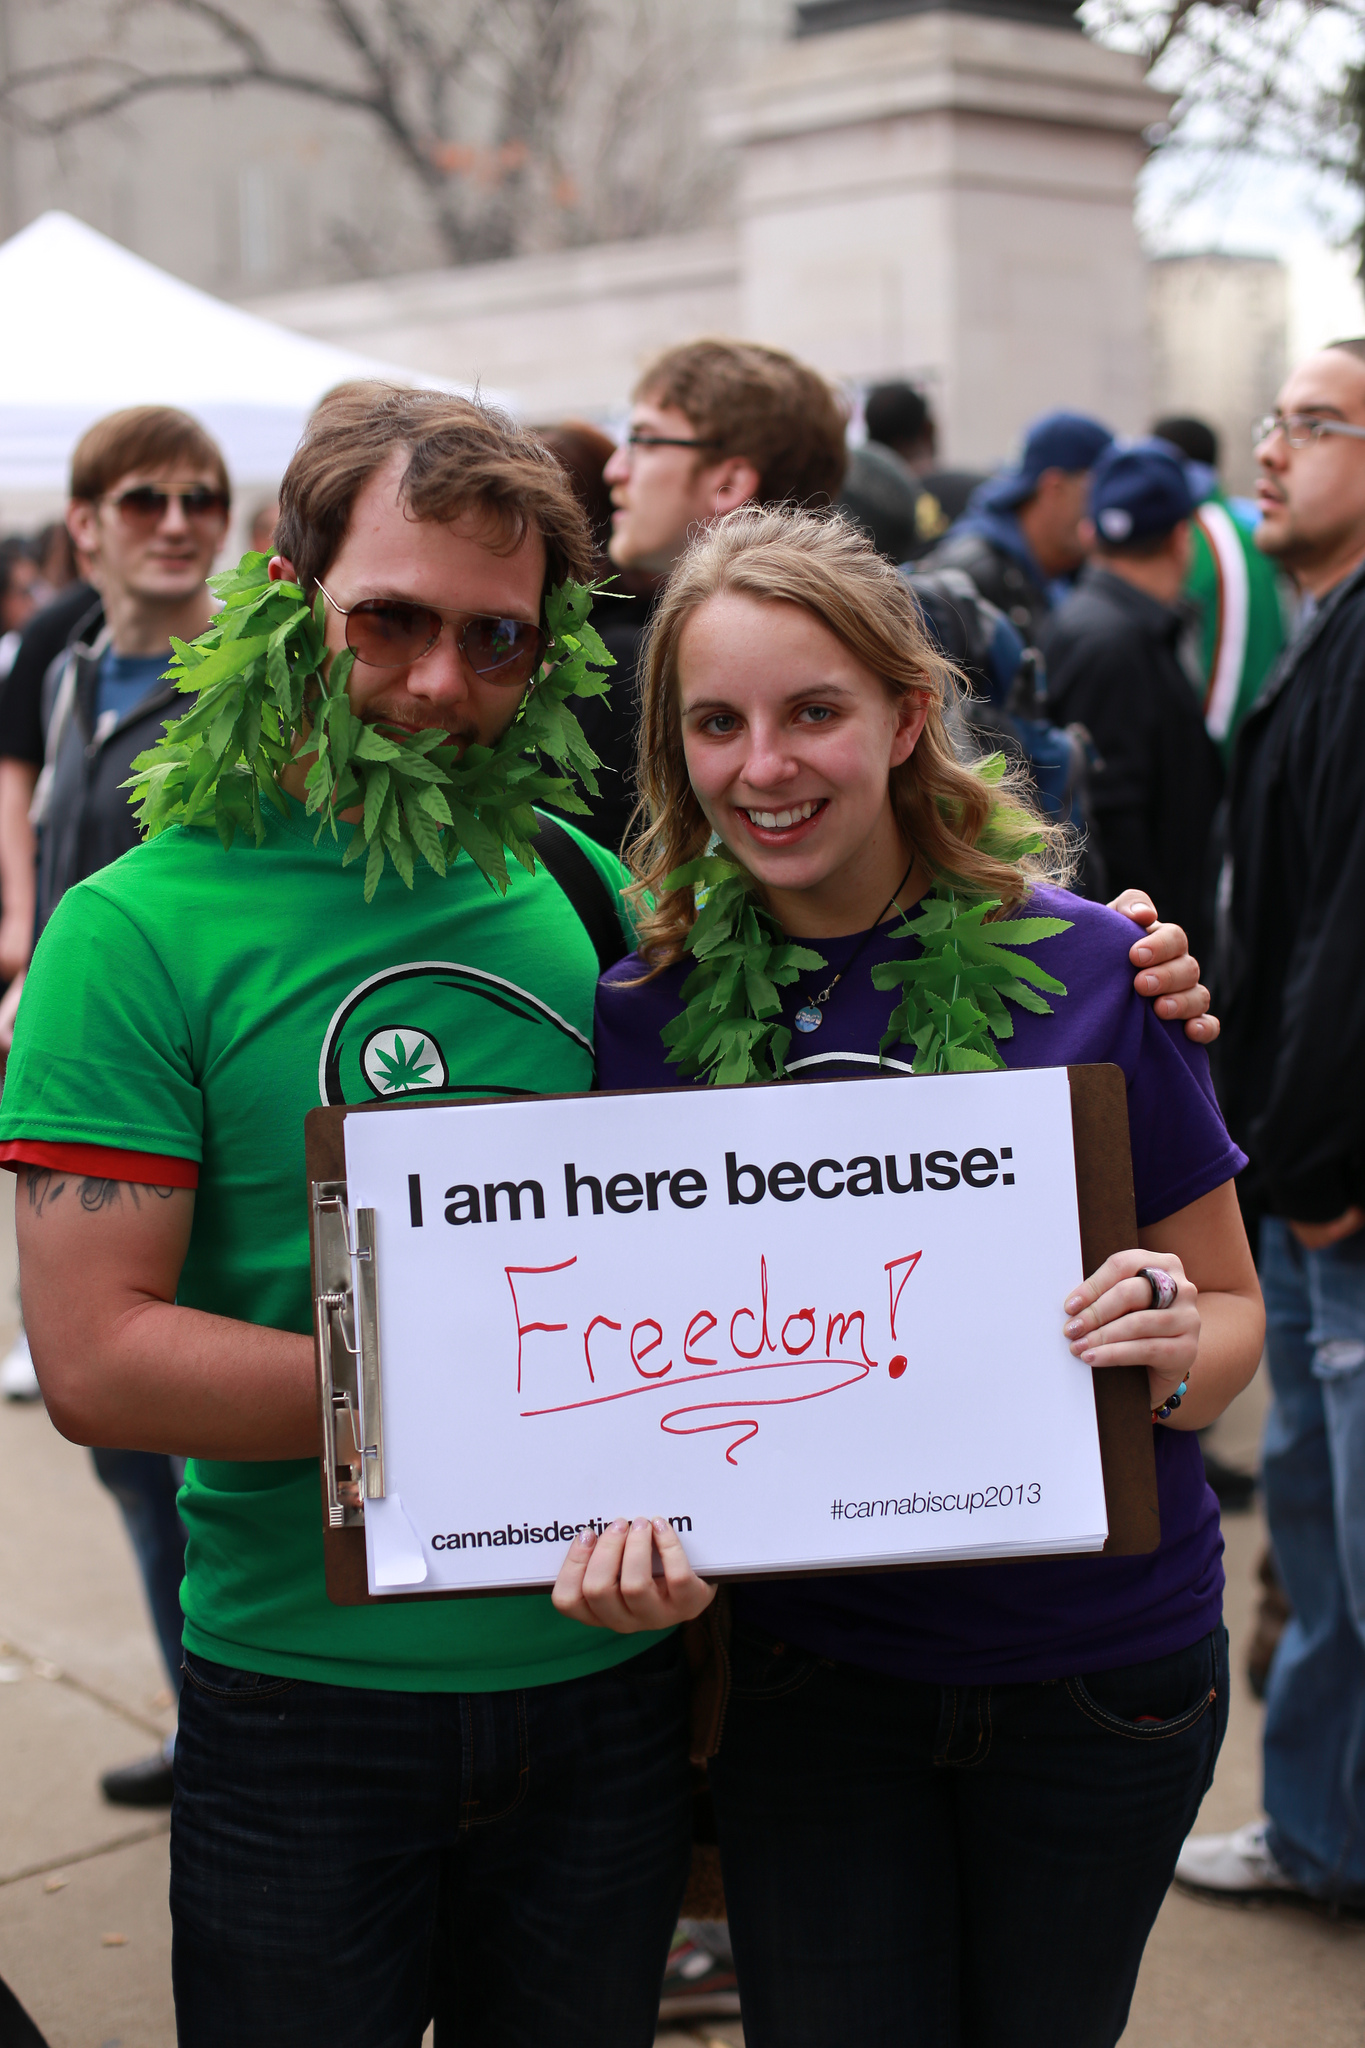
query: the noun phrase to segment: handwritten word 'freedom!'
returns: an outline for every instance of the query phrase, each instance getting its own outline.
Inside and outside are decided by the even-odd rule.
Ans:
[[[761,1255],[754,1298],[718,1315],[712,1307],[699,1307],[687,1320],[679,1345],[656,1316],[638,1317],[626,1335],[626,1317],[594,1313],[581,1330],[582,1366],[592,1391],[571,1387],[560,1399],[520,1410],[525,1419],[587,1408],[659,1390],[746,1375],[744,1386],[715,1397],[670,1409],[659,1418],[659,1427],[668,1435],[694,1435],[716,1430],[739,1432],[725,1450],[727,1462],[735,1464],[734,1451],[759,1431],[756,1410],[818,1399],[858,1383],[880,1366],[868,1349],[869,1308],[846,1302],[819,1315],[814,1304],[786,1308],[770,1301],[767,1257]],[[505,1266],[517,1341],[517,1394],[524,1398],[527,1371],[561,1370],[576,1359],[577,1341],[527,1354],[527,1340],[567,1336],[570,1321],[553,1319],[559,1277],[578,1264],[577,1255],[547,1266]],[[885,1262],[886,1322],[892,1344],[898,1340],[897,1319],[905,1286],[923,1256],[916,1251]],[[889,1377],[898,1380],[906,1371],[907,1357],[899,1352],[888,1360]],[[764,1393],[751,1376],[781,1374]],[[823,1321],[823,1357],[817,1345]],[[785,1377],[797,1373],[798,1388]],[[691,1370],[675,1372],[678,1361]]]

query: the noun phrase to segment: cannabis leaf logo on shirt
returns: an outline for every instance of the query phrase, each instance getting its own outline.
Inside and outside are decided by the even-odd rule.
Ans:
[[[396,1093],[426,1086],[435,1062],[422,1059],[427,1050],[425,1038],[419,1038],[411,1048],[405,1047],[402,1036],[395,1033],[394,1048],[392,1054],[376,1046],[375,1057],[381,1073],[382,1084],[386,1093]]]

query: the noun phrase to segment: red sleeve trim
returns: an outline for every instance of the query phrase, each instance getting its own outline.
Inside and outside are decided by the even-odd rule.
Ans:
[[[156,1155],[96,1145],[18,1139],[0,1144],[0,1166],[14,1168],[22,1164],[50,1167],[101,1179],[176,1188],[197,1189],[199,1174],[198,1163],[181,1157]]]

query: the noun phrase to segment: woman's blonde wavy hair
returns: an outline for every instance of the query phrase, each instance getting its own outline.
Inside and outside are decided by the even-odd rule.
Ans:
[[[709,528],[675,565],[646,632],[640,662],[642,708],[637,763],[639,798],[627,857],[633,878],[630,890],[642,956],[655,972],[679,958],[695,916],[692,888],[666,890],[667,875],[704,851],[711,832],[687,775],[679,707],[678,651],[686,622],[712,597],[725,593],[801,606],[828,628],[862,665],[880,677],[896,698],[917,692],[929,698],[928,718],[912,756],[890,773],[891,798],[902,832],[936,879],[954,883],[974,896],[1000,899],[1003,914],[1020,904],[1040,881],[1067,879],[1070,849],[1064,831],[1041,816],[1029,778],[994,764],[995,781],[957,755],[944,720],[963,690],[963,678],[930,642],[916,599],[897,573],[849,522],[797,510],[744,508]]]

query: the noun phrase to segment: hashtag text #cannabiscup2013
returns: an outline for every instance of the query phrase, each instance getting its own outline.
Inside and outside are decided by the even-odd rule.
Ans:
[[[830,1507],[831,1519],[867,1519],[879,1516],[950,1513],[960,1512],[969,1514],[987,1509],[1040,1504],[1041,1483],[1020,1481],[962,1493],[914,1493],[906,1497],[853,1501],[835,1500]]]

